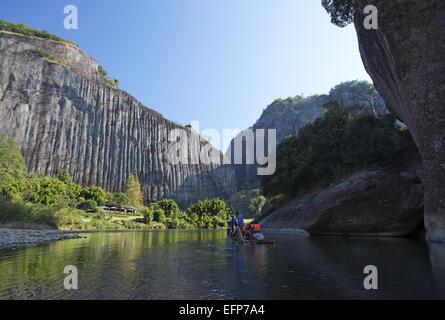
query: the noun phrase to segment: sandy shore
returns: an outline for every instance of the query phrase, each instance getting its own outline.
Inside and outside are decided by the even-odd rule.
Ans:
[[[30,230],[16,229],[0,228],[0,249],[8,248],[12,248],[22,246],[36,245],[56,241],[70,239],[84,238],[79,235],[67,232],[56,230]]]

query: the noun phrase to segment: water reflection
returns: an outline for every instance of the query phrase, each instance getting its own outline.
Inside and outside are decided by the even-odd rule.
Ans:
[[[0,251],[0,299],[7,299],[278,299],[357,298],[361,299],[426,298],[444,298],[445,260],[444,245],[428,245],[421,240],[399,239],[373,239],[314,237],[280,233],[267,235],[276,240],[275,246],[235,245],[227,241],[225,231],[157,231],[151,232],[90,233],[87,239],[62,241],[42,246]],[[371,263],[379,268],[379,290],[367,291],[363,289],[363,267]],[[75,265],[79,271],[79,291],[68,291],[63,288],[63,268],[67,265]]]

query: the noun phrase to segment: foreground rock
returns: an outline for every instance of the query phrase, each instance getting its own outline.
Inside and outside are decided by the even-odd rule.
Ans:
[[[62,231],[56,230],[30,230],[14,229],[0,228],[0,249],[16,247],[21,246],[32,245],[36,245],[55,241],[71,239],[83,238],[75,234],[67,233]]]
[[[382,171],[362,171],[318,193],[307,195],[296,199],[265,218],[261,223],[266,228],[286,228],[303,229],[312,234],[341,235],[376,236],[406,236],[416,231],[422,226],[423,218],[423,186],[418,179],[406,179],[399,173],[389,173]]]
[[[445,85],[444,81],[445,67],[445,0],[413,1],[357,0],[357,10],[355,21],[361,55],[367,71],[373,80],[375,86],[393,112],[407,125],[418,147],[423,160],[425,183],[425,222],[428,240],[445,241],[445,126]],[[379,22],[378,30],[365,30],[363,23],[364,19],[363,8],[368,5],[377,6]]]

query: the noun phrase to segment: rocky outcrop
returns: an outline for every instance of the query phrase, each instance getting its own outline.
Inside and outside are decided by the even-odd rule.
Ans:
[[[10,248],[14,248],[22,246],[29,246],[38,245],[51,242],[70,239],[79,239],[84,238],[76,234],[55,230],[34,230],[12,229],[4,228],[0,227],[0,249]]]
[[[324,114],[324,104],[336,101],[346,108],[357,107],[377,115],[380,115],[388,113],[387,109],[383,100],[371,84],[365,81],[349,81],[340,84],[332,88],[328,94],[320,95],[315,95],[307,97],[297,96],[284,99],[277,99],[264,110],[261,116],[249,130],[255,131],[258,129],[276,129],[277,143],[279,143],[287,136],[297,136],[302,128],[308,124],[312,123]],[[246,159],[255,158],[255,154],[256,138],[252,142],[253,146],[246,142],[243,148],[243,164],[234,164],[234,155],[233,153],[235,140],[246,137],[246,131],[244,131],[232,140],[231,146],[226,152],[227,159],[230,159],[236,172],[237,179],[241,185],[246,182],[254,184],[257,178],[257,164],[248,164]]]
[[[160,114],[144,106],[129,94],[112,86],[98,70],[98,64],[78,48],[61,42],[0,32],[0,132],[9,135],[20,144],[29,170],[53,176],[61,169],[67,169],[73,176],[75,181],[84,185],[97,185],[114,192],[122,191],[130,174],[135,173],[139,178],[146,200],[155,200],[165,197],[174,198],[184,205],[199,199],[217,196],[228,197],[235,189],[235,181],[232,169],[220,165],[221,153],[207,145],[206,141],[192,131],[167,120]],[[184,129],[187,135],[179,139],[187,139],[187,163],[173,164],[169,159],[169,136],[173,129]],[[201,152],[206,144],[208,149]]]
[[[309,123],[311,123],[323,114],[323,105],[328,99],[326,95],[323,96],[315,96],[304,98],[298,96],[286,99],[280,99],[276,100],[264,110],[261,116],[251,128],[242,132],[231,141],[231,145],[226,152],[226,157],[231,160],[232,166],[235,170],[237,179],[240,185],[246,184],[255,184],[257,177],[257,173],[258,163],[248,163],[247,159],[256,159],[256,135],[252,141],[244,138],[248,136],[249,131],[254,133],[259,129],[276,129],[277,142],[282,141],[287,135],[297,135],[300,129]],[[242,150],[242,163],[235,163],[235,157],[234,150],[236,150],[235,145],[237,139],[245,139]],[[267,137],[267,130],[265,134]]]
[[[266,217],[261,223],[266,228],[303,229],[311,234],[339,235],[378,236],[405,236],[414,232],[422,225],[423,219],[422,211],[423,207],[423,186],[418,179],[407,179],[398,172],[391,173],[384,171],[362,171],[317,193],[306,195],[296,199]]]
[[[376,88],[383,97],[391,109],[408,127],[418,147],[423,160],[425,189],[425,222],[428,239],[445,241],[445,106],[445,85],[444,81],[445,69],[445,12],[445,1],[441,0],[418,1],[357,0],[355,23],[361,55],[366,69],[373,80]],[[367,5],[375,5],[378,10],[378,30],[365,30],[363,23],[364,19],[363,8]]]

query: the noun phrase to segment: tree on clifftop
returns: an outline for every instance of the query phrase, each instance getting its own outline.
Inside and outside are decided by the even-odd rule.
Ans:
[[[144,202],[143,193],[142,195],[141,186],[139,180],[137,176],[133,174],[132,173],[129,177],[127,184],[126,195],[128,196],[130,205],[134,206],[135,207],[140,208],[143,206]]]
[[[342,28],[353,22],[355,10],[355,0],[322,0],[322,5],[331,16],[331,22],[337,26]]]

